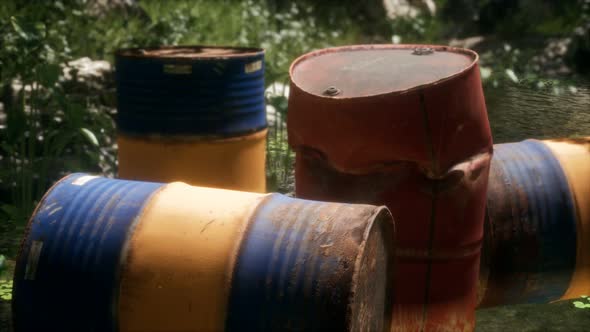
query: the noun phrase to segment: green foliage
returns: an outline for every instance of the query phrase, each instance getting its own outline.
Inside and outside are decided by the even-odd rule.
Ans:
[[[13,226],[2,225],[2,229],[11,228],[18,233],[40,198],[50,184],[66,172],[79,170],[98,171],[100,156],[97,146],[103,138],[95,135],[101,132],[113,135],[113,124],[109,116],[98,110],[99,106],[92,96],[75,94],[64,80],[63,65],[73,58],[69,41],[66,37],[71,29],[69,25],[72,9],[81,8],[83,1],[71,1],[66,5],[59,1],[42,4],[18,4],[18,2],[7,1],[2,4],[0,20],[0,42],[3,46],[0,50],[0,85],[2,89],[3,110],[6,115],[6,123],[0,130],[0,166],[0,191],[2,204],[0,208],[0,220]]]
[[[390,21],[393,36],[391,40],[395,43],[414,44],[433,44],[444,43],[442,40],[442,31],[443,27],[437,18],[425,13],[421,13],[416,18],[403,17],[399,17]]]
[[[6,301],[11,301],[12,299],[12,295],[13,281],[11,280],[0,280],[0,299]]]
[[[267,95],[267,104],[275,110],[276,117],[267,137],[267,154],[266,158],[267,182],[267,191],[289,192],[293,191],[293,171],[292,167],[295,155],[288,145],[285,120],[286,118],[288,101],[284,89],[285,85],[283,84],[278,88],[284,91],[271,91]]]
[[[573,301],[572,304],[573,304],[575,308],[582,309],[590,309],[590,297],[586,296],[587,295],[582,295],[581,297],[581,301]]]
[[[439,0],[436,5],[440,10],[439,18],[448,28],[447,32],[461,37],[484,34],[484,35],[493,34],[507,40],[513,40],[521,38],[526,35],[555,36],[569,34],[576,26],[581,18],[581,7],[583,0],[564,0],[558,1],[544,0]]]
[[[5,271],[7,267],[6,264],[6,259],[4,255],[0,255],[0,300],[10,301],[12,298],[12,292],[13,284],[12,280],[7,280],[3,279],[4,269]]]
[[[480,63],[481,77],[485,86],[498,87],[502,85],[519,85],[531,89],[535,89],[540,92],[557,95],[569,92],[574,93],[578,90],[579,80],[575,77],[557,77],[547,74],[541,67],[543,61],[549,61],[544,59],[533,60],[541,55],[536,48],[517,48],[507,43],[503,43],[502,47],[494,47],[486,50],[479,53],[480,57]]]

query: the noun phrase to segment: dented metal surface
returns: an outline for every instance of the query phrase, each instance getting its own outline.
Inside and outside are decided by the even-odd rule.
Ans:
[[[118,331],[116,316],[120,270],[120,262],[124,245],[131,234],[136,218],[149,196],[159,188],[161,184],[114,180],[81,174],[74,174],[63,179],[50,189],[38,206],[30,220],[15,269],[13,310],[15,331],[86,331]]]
[[[487,180],[492,149],[492,141],[479,74],[477,54],[471,51],[440,46],[410,45],[362,45],[320,50],[300,57],[291,66],[291,95],[289,101],[288,123],[289,143],[296,152],[296,195],[302,198],[387,205],[396,220],[397,244],[396,287],[392,329],[396,331],[469,331],[473,329]],[[343,91],[336,96],[323,96],[319,87],[331,85]],[[312,71],[322,57],[331,59],[330,65]],[[419,47],[428,47],[432,52],[419,49],[420,57],[412,53]],[[368,51],[372,56],[361,56]]]
[[[450,172],[448,177],[437,180],[430,179],[422,174],[419,169],[408,164],[363,175],[344,174],[331,168],[326,162],[315,158],[306,158],[304,154],[299,154],[296,165],[306,171],[297,173],[299,182],[305,186],[296,188],[305,192],[306,197],[323,200],[378,204],[387,204],[395,216],[416,222],[422,218],[426,219],[438,213],[445,213],[448,217],[440,217],[441,224],[434,224],[435,229],[428,232],[447,236],[447,243],[435,238],[431,248],[424,241],[418,243],[411,241],[429,233],[419,229],[416,225],[396,223],[397,234],[395,292],[391,295],[395,301],[392,331],[415,331],[423,329],[427,331],[468,331],[473,329],[474,322],[471,316],[475,301],[476,286],[469,286],[478,272],[481,241],[466,242],[460,243],[460,238],[455,229],[445,229],[442,223],[456,222],[458,229],[465,229],[469,224],[468,213],[463,214],[469,201],[464,197],[475,189],[481,190],[481,183],[487,175],[487,166],[482,170],[477,168],[459,176],[454,172]],[[413,201],[425,195],[439,198],[429,206],[417,207]],[[427,313],[446,317],[440,320],[425,317],[424,308],[429,308]],[[427,295],[430,303],[447,303],[443,306],[424,306],[424,299]],[[400,275],[399,269],[404,269],[406,274]],[[426,270],[431,265],[430,277]],[[432,288],[428,290],[423,286],[428,284]],[[410,299],[414,299],[417,303],[412,303]],[[399,236],[402,231],[406,236]]]

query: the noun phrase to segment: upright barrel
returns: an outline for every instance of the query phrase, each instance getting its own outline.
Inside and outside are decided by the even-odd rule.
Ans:
[[[190,186],[183,183],[163,184],[109,179],[81,174],[74,174],[63,179],[47,192],[31,218],[16,265],[13,309],[16,331],[335,331],[387,331],[390,323],[394,245],[392,241],[394,230],[393,220],[386,207],[318,202],[291,198],[277,194],[258,194]]]
[[[396,221],[397,237],[395,282],[396,286],[392,331],[470,331],[474,329],[476,298],[487,181],[492,148],[492,141],[479,74],[477,54],[469,50],[438,46],[410,45],[359,45],[327,49],[306,54],[294,61],[290,69],[291,83],[288,118],[288,142],[296,153],[295,185],[297,197],[329,201],[383,204],[390,209]]]
[[[546,141],[526,140],[521,142],[496,145],[490,173],[487,200],[486,228],[480,284],[480,307],[508,304],[529,303],[542,303],[571,298],[590,293],[590,139],[563,139]]]
[[[118,105],[117,123],[118,136],[119,178],[162,182],[183,181],[189,184],[265,193],[266,176],[265,172],[266,122],[264,95],[264,53],[262,49],[248,48],[195,46],[191,47],[166,47],[146,49],[123,49],[116,53],[116,74]]]

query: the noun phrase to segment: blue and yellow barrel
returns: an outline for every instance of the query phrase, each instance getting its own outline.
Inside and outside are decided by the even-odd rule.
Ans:
[[[590,295],[590,137],[582,138],[571,138],[548,140],[544,142],[551,150],[559,162],[567,178],[575,208],[576,222],[576,260],[575,269],[571,279],[570,284],[566,292],[560,299],[567,299],[576,298],[582,295]]]
[[[479,291],[480,307],[508,304],[531,303],[545,303],[553,301],[574,298],[590,293],[590,138],[539,141],[527,140],[521,142],[495,145],[488,184],[487,205]]]
[[[182,181],[194,185],[258,192],[266,192],[265,155],[267,126],[264,97],[264,50],[255,48],[193,46],[189,47],[168,47],[119,50],[116,55],[116,75],[118,106],[117,122],[118,138],[119,177],[125,179],[162,182]]]
[[[72,174],[54,185],[38,205],[29,223],[15,269],[13,311],[16,331],[332,331],[388,331],[391,320],[393,286],[394,234],[393,220],[387,208],[370,205],[327,203],[290,198],[279,194],[259,194],[191,186],[179,182],[166,184],[110,179],[82,174]]]

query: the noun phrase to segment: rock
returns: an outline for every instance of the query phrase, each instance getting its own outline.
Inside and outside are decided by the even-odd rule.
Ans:
[[[137,7],[137,0],[90,0],[87,9],[89,14],[92,16],[101,16],[105,14],[109,11],[115,10],[134,11]]]
[[[100,60],[93,60],[87,57],[83,57],[66,63],[61,65],[62,69],[62,74],[60,77],[60,82],[69,94],[84,96],[82,95],[90,95],[100,100],[100,104],[111,108],[110,113],[114,114],[116,111],[116,96],[114,77],[114,71],[111,65],[108,61]]]
[[[280,113],[277,113],[276,108],[272,105],[266,105],[266,114],[268,126],[272,128],[276,126],[277,125],[277,121],[282,122],[284,122]]]
[[[281,124],[284,129],[285,125],[286,119],[284,119],[283,114],[286,109],[286,103],[288,99],[290,91],[289,86],[279,82],[273,82],[265,91],[265,95],[267,102],[266,110],[267,116],[267,121],[270,128],[274,128]],[[279,110],[276,108],[279,107]]]
[[[485,38],[482,36],[473,36],[468,38],[460,39],[451,39],[449,43],[449,46],[462,48],[471,49],[475,48],[479,44],[485,41]]]
[[[93,60],[87,57],[85,57],[74,60],[62,65],[63,71],[62,79],[65,81],[69,81],[74,79],[74,75],[75,73],[75,78],[82,82],[90,80],[105,80],[106,76],[111,74],[112,70],[110,63],[108,61],[100,60]]]
[[[414,18],[423,13],[427,13],[431,15],[435,15],[436,11],[436,3],[432,0],[383,0],[383,4],[388,18],[393,19],[400,17]]]

